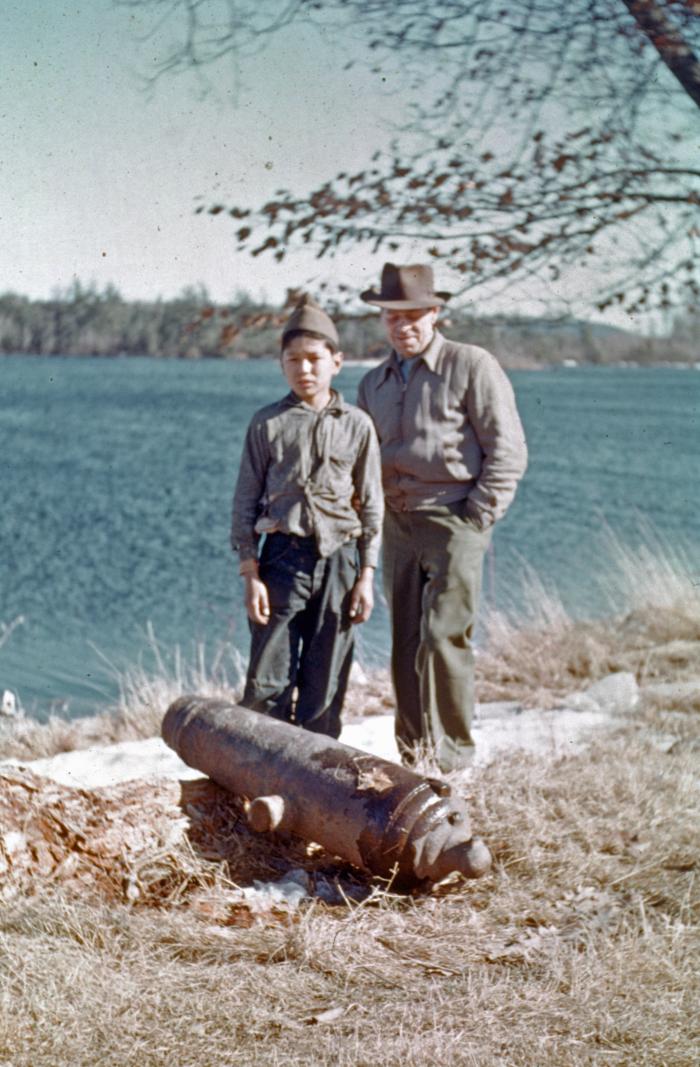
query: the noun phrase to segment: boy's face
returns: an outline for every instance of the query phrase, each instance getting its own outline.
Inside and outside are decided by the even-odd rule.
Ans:
[[[341,352],[332,353],[325,341],[303,335],[297,335],[290,340],[283,350],[281,358],[282,368],[290,388],[298,398],[317,409],[324,408],[330,399],[331,383],[343,364]]]

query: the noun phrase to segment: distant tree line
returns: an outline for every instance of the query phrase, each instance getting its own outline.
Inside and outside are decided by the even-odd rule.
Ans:
[[[126,301],[112,285],[102,290],[78,282],[47,300],[37,300],[11,293],[0,294],[0,354],[102,356],[135,355],[168,358],[258,358],[277,354],[281,326],[298,294],[290,290],[285,306],[274,306],[239,292],[229,304],[215,304],[203,287],[189,287],[172,300]],[[687,314],[677,318],[668,337],[647,337],[584,321],[493,317],[478,318],[457,310],[446,319],[451,337],[487,347],[508,367],[560,364],[566,359],[586,363],[693,361],[700,359],[700,317]],[[386,351],[383,333],[377,313],[349,315],[334,310],[347,358],[379,357]]]
[[[7,353],[95,356],[132,355],[189,358],[264,355],[274,351],[274,328],[251,330],[244,346],[241,335],[246,321],[266,316],[274,309],[243,294],[237,295],[231,305],[215,306],[204,287],[189,287],[174,299],[150,301],[126,301],[114,286],[109,285],[102,291],[76,281],[66,290],[47,300],[36,300],[10,293],[0,295],[0,351]]]

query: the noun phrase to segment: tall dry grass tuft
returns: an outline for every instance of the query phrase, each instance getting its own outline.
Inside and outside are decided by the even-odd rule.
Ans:
[[[567,694],[617,670],[631,670],[641,684],[660,679],[676,680],[700,675],[700,567],[695,568],[690,552],[669,545],[648,527],[640,544],[633,546],[625,545],[608,529],[601,536],[601,569],[597,579],[603,587],[610,614],[602,619],[575,620],[567,612],[558,594],[547,587],[533,571],[524,568],[521,600],[527,607],[518,612],[490,612],[484,619],[485,642],[476,663],[479,700],[518,700],[529,706],[556,707]]]
[[[111,713],[118,739],[151,737],[159,733],[164,711],[174,699],[186,692],[196,692],[205,696],[235,699],[242,688],[242,682],[245,675],[245,661],[240,652],[231,644],[223,643],[216,649],[213,657],[209,657],[205,646],[201,643],[196,646],[194,660],[186,660],[178,646],[172,654],[164,652],[150,625],[147,631],[149,649],[154,665],[150,670],[138,665],[123,672],[115,672],[119,688],[119,699]]]
[[[601,557],[604,562],[603,575],[609,613],[648,611],[652,613],[668,611],[689,617],[693,633],[697,634],[700,623],[700,561],[695,558],[689,546],[672,545],[647,522],[639,522],[638,544],[631,546],[621,541],[610,528],[604,527],[601,533]]]
[[[116,678],[119,693],[116,703],[97,715],[70,720],[53,714],[44,724],[25,718],[0,720],[0,757],[32,760],[78,749],[133,739],[150,738],[159,734],[163,715],[170,703],[184,692],[196,692],[203,695],[235,700],[240,691],[245,669],[244,662],[236,647],[223,643],[211,657],[202,643],[196,647],[193,659],[187,659],[178,646],[169,654],[163,650],[150,625],[147,630],[147,651],[154,666],[147,668],[140,664],[120,672],[103,656],[106,668]]]
[[[8,623],[0,620],[0,649],[8,641],[15,629],[24,624],[24,616],[18,615]]]

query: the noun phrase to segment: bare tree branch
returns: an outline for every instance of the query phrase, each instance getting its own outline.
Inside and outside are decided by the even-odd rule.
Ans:
[[[700,2],[694,0],[521,0],[516,6],[488,0],[286,0],[116,0],[124,5],[184,19],[181,48],[163,62],[162,72],[201,68],[227,55],[238,59],[265,45],[280,29],[298,21],[363,39],[363,61],[396,76],[408,96],[407,117],[392,151],[356,174],[340,174],[302,197],[283,191],[258,208],[217,203],[207,210],[237,219],[236,240],[240,249],[282,260],[299,248],[311,248],[320,259],[360,244],[398,256],[406,242],[417,243],[464,279],[463,290],[489,292],[495,279],[511,285],[526,277],[555,278],[570,266],[597,265],[599,284],[594,298],[601,307],[613,300],[631,308],[666,306],[674,297],[694,301],[698,291],[696,267],[700,229],[700,174],[682,138],[700,122]]]

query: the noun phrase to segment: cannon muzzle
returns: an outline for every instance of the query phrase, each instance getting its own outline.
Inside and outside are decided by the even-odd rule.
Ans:
[[[403,890],[442,879],[454,870],[472,879],[486,874],[491,866],[491,854],[481,839],[472,836],[467,806],[443,780],[425,778],[407,769],[329,738],[219,699],[182,696],[169,707],[162,724],[162,738],[187,763],[237,795],[249,799],[248,822],[255,831],[286,830],[319,845],[371,874],[392,880],[392,885]]]

